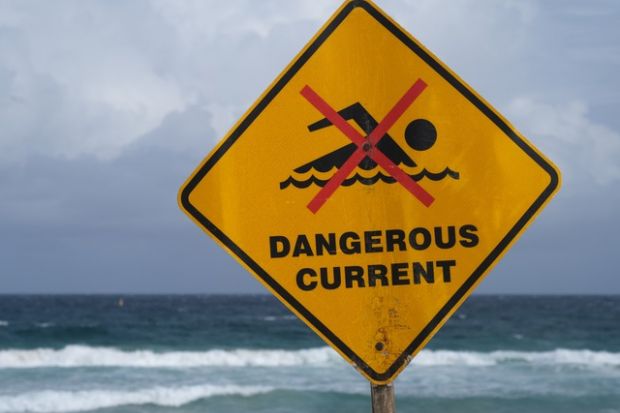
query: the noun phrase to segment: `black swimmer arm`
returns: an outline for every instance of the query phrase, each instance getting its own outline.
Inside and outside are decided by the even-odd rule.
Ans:
[[[327,172],[334,166],[340,167],[351,155],[355,150],[357,146],[354,142],[295,169],[295,172],[302,173],[306,172],[313,168],[322,172]],[[368,135],[377,127],[378,123],[360,103],[357,102],[337,112],[346,120],[352,120]],[[377,145],[381,152],[389,158],[397,165],[402,163],[410,167],[415,167],[416,163],[410,158],[390,136],[387,134]],[[308,130],[311,132],[333,125],[329,119],[325,118],[308,125]],[[367,170],[373,169],[377,164],[367,157],[360,164],[361,168]]]
[[[338,112],[345,120],[352,120],[368,135],[378,124],[378,123],[363,106],[361,103],[357,102],[345,108]],[[324,118],[308,126],[308,130],[312,132],[329,126],[333,124],[329,119]]]

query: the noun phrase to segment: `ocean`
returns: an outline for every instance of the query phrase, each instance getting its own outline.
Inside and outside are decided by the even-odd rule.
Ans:
[[[83,296],[5,296],[0,296],[0,413],[17,412],[222,412],[370,412],[369,383],[273,297],[265,295]],[[620,296],[472,296],[395,381],[397,412],[406,412],[583,412],[620,413]]]

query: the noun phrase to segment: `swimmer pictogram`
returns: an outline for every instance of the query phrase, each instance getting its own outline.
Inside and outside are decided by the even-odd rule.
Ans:
[[[280,189],[285,189],[291,185],[301,189],[315,185],[323,188],[308,206],[312,212],[316,212],[338,186],[350,186],[358,182],[364,185],[373,185],[380,181],[389,184],[399,182],[426,206],[430,206],[433,198],[416,182],[425,178],[436,181],[449,177],[458,181],[459,173],[447,167],[439,172],[431,172],[424,168],[413,173],[406,173],[399,167],[417,168],[417,164],[387,132],[390,128],[419,94],[425,89],[426,84],[419,78],[382,122],[378,122],[359,101],[337,112],[332,109],[322,98],[307,85],[300,93],[326,117],[308,125],[308,131],[314,132],[330,126],[337,126],[352,142],[329,153],[313,160],[294,169],[295,174],[311,174],[307,179],[299,180],[293,175],[280,183]],[[431,148],[437,140],[437,130],[431,121],[421,118],[410,121],[404,133],[405,140],[410,148],[416,151],[425,151]],[[356,167],[363,171],[374,171],[379,165],[388,173],[386,175],[380,170],[370,177],[359,173],[348,176]],[[337,172],[329,179],[320,179],[313,172],[326,173],[335,168]],[[366,137],[362,137],[347,121],[353,121],[366,133]]]

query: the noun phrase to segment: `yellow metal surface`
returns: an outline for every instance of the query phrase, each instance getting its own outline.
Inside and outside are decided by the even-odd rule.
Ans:
[[[178,198],[181,206],[196,223],[208,232],[285,304],[374,383],[391,382],[472,291],[560,186],[558,170],[496,111],[427,50],[369,1],[346,2],[249,110],[185,183]],[[359,164],[314,213],[307,206],[351,154],[341,148],[352,143],[342,131],[327,122],[308,128],[326,117],[299,92],[308,85],[337,112],[356,104],[364,110],[341,115],[365,137],[369,115],[379,123],[419,78],[427,86],[384,135],[375,151],[388,138],[406,154],[384,147],[385,155],[435,199],[428,207],[397,181],[380,165]],[[414,166],[402,160],[408,157]]]

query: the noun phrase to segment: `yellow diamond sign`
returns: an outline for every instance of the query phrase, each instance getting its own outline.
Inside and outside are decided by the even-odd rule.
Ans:
[[[559,188],[559,171],[469,86],[371,2],[351,1],[345,3],[248,111],[190,177],[180,191],[179,203],[189,216],[254,274],[267,288],[373,383],[391,382],[472,291]]]

